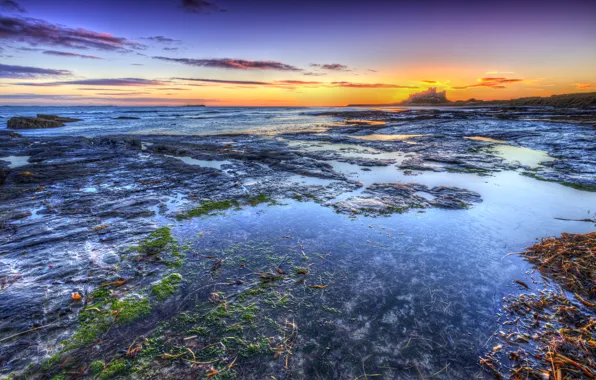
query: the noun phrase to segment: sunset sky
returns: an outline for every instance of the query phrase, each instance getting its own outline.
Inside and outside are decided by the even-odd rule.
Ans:
[[[344,105],[350,103],[389,103],[404,100],[409,94],[431,87],[446,90],[449,100],[476,98],[484,100],[596,91],[596,1],[499,1],[493,2],[423,1],[194,0],[0,0],[0,105],[68,104],[161,105],[205,104],[215,106],[243,105],[304,106]]]

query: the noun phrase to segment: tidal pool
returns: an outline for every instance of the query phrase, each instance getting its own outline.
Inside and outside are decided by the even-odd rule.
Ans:
[[[505,145],[496,145],[494,148],[498,154],[502,156],[507,160],[511,162],[518,162],[522,165],[530,167],[537,167],[543,162],[553,161],[554,159],[547,154],[547,152],[528,148]]]
[[[280,324],[290,321],[297,326],[300,345],[289,357],[289,372],[300,378],[343,378],[377,374],[390,378],[429,377],[443,369],[438,378],[468,378],[484,376],[477,364],[478,357],[491,347],[492,334],[499,328],[499,313],[502,297],[518,291],[512,282],[519,279],[532,284],[528,276],[531,266],[514,255],[507,255],[532,244],[536,237],[556,235],[561,231],[588,232],[593,228],[587,223],[562,221],[553,218],[563,216],[574,218],[587,215],[590,204],[596,204],[596,194],[581,192],[553,183],[539,182],[514,172],[505,172],[486,178],[466,174],[432,173],[423,181],[430,184],[451,176],[455,184],[465,180],[470,188],[480,193],[485,201],[471,209],[460,211],[434,209],[380,218],[361,217],[354,220],[311,202],[282,201],[284,205],[250,208],[204,219],[194,219],[176,226],[175,233],[180,240],[191,240],[200,230],[204,235],[193,247],[199,252],[229,259],[231,268],[220,275],[231,281],[241,280],[250,283],[251,273],[270,270],[278,267],[290,273],[296,267],[307,267],[309,271],[305,284],[294,284],[294,279],[271,287],[273,301],[288,298],[289,302],[283,306],[260,307],[262,318],[272,318]],[[195,289],[192,284],[205,284],[188,274],[190,281],[182,295],[197,292],[207,298],[209,292]],[[190,260],[208,268],[212,261],[198,257]],[[268,373],[275,374],[284,365],[273,361]],[[195,300],[180,310],[191,310],[201,298],[198,294]],[[254,372],[238,372],[252,379]],[[267,336],[267,327],[256,328]],[[309,285],[326,287],[322,289],[308,289]],[[228,290],[214,285],[211,289]],[[434,174],[446,175],[440,180]],[[248,271],[241,264],[251,267]]]
[[[488,142],[499,143],[504,143],[507,141],[495,139],[489,137],[479,136],[467,136],[463,138],[465,138],[471,140]]]
[[[423,134],[393,134],[389,135],[379,134],[370,134],[372,135],[358,136],[352,136],[361,140],[380,141],[388,141],[405,140],[417,137],[426,136]]]
[[[11,168],[15,168],[28,165],[29,164],[28,160],[31,156],[8,156],[4,157],[0,157],[1,162],[2,161],[9,162],[8,167]]]
[[[222,166],[226,164],[231,164],[231,162],[227,160],[203,160],[195,159],[191,157],[182,156],[164,155],[167,157],[175,158],[180,160],[189,165],[193,165],[213,168],[221,170]]]

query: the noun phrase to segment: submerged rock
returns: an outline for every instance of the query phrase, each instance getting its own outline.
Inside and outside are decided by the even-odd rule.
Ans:
[[[480,194],[472,191],[455,187],[438,186],[431,188],[421,184],[413,183],[387,183],[385,184],[374,184],[370,186],[360,195],[350,197],[333,205],[338,212],[352,214],[380,215],[385,214],[401,213],[413,208],[429,208],[434,207],[454,209],[467,209],[473,203],[482,201]]]

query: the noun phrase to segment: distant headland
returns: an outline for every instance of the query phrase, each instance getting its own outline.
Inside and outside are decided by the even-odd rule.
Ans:
[[[434,87],[427,90],[412,94],[405,100],[401,102],[385,104],[349,104],[348,107],[383,106],[490,106],[494,105],[513,106],[543,106],[566,107],[596,107],[596,92],[555,95],[548,97],[529,97],[506,100],[491,100],[487,101],[474,99],[451,101],[447,99],[446,91],[438,91]]]

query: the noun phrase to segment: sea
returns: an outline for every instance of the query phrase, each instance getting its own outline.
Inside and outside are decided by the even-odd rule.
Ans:
[[[38,114],[48,114],[81,119],[81,122],[67,123],[65,127],[48,129],[18,130],[20,134],[42,136],[79,136],[92,137],[100,135],[123,134],[155,134],[206,135],[234,133],[252,133],[271,134],[295,131],[314,131],[335,122],[331,116],[317,116],[317,114],[335,111],[346,111],[351,109],[344,107],[339,108],[265,107],[129,107],[105,106],[31,107],[21,106],[1,106],[0,111],[0,124],[6,125],[6,121],[14,116],[34,117]],[[119,117],[134,118],[139,119],[119,119]]]

